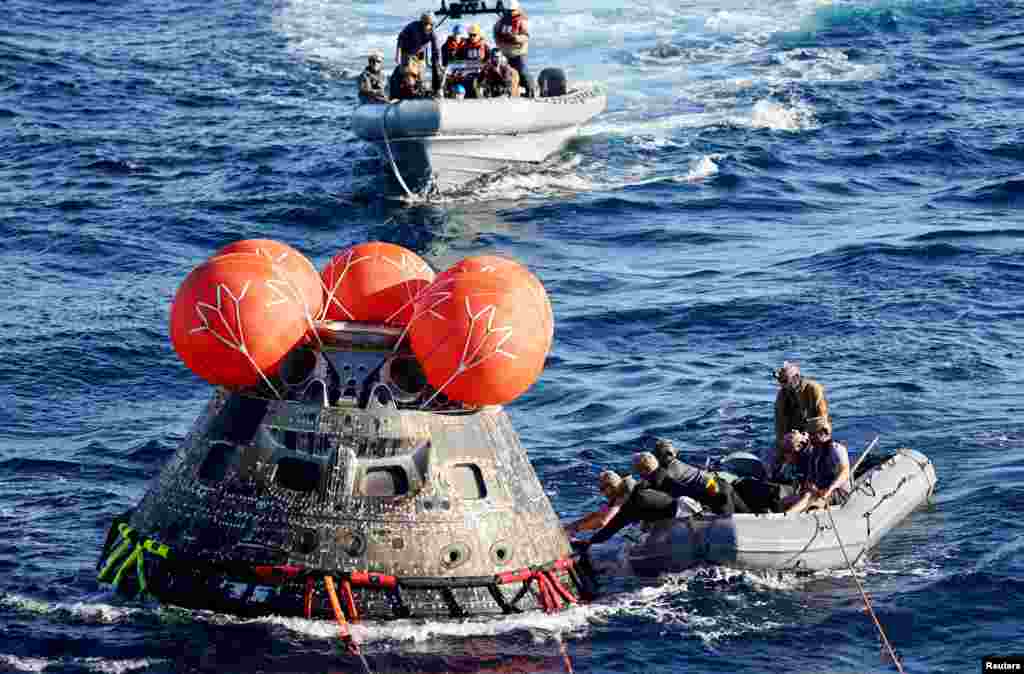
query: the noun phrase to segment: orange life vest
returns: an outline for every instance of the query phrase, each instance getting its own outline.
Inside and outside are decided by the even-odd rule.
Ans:
[[[489,50],[487,45],[482,39],[477,42],[467,41],[463,47],[462,54],[462,58],[466,60],[483,62],[486,61],[489,55]]]

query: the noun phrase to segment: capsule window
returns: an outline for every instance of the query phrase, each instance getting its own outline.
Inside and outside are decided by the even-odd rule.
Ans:
[[[450,473],[451,484],[457,494],[463,499],[481,499],[486,498],[487,494],[486,486],[481,471],[477,465],[468,464],[457,464],[451,468]]]
[[[238,451],[233,444],[226,442],[213,442],[208,453],[199,470],[199,476],[201,480],[209,482],[220,482],[226,477],[229,466],[236,464],[238,460]]]
[[[387,466],[385,467],[374,467],[368,469],[362,482],[362,492],[365,497],[393,497],[405,495],[409,492],[409,481],[404,469],[398,466]]]
[[[310,493],[319,487],[321,476],[321,468],[319,464],[294,458],[285,457],[278,462],[275,481],[278,485],[291,490],[306,493]]]

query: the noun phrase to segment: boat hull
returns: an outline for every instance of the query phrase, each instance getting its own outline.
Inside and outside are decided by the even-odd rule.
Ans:
[[[559,97],[529,99],[435,100],[412,100],[390,105],[368,104],[359,106],[353,115],[352,126],[354,133],[362,139],[378,144],[397,177],[410,189],[421,190],[429,186],[448,192],[494,171],[515,170],[538,164],[565,146],[577,133],[580,126],[605,109],[607,102],[606,95],[596,87],[579,89]]]
[[[629,548],[627,556],[634,572],[642,576],[681,571],[699,564],[720,565],[738,569],[807,572],[848,567],[846,562],[855,563],[887,533],[915,509],[929,500],[936,484],[935,469],[928,458],[912,449],[900,449],[896,455],[859,476],[849,499],[843,506],[791,515],[780,513],[735,515],[731,517],[697,517],[668,520],[655,523],[644,539]]]

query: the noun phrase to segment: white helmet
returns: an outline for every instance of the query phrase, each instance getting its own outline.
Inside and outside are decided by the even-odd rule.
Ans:
[[[520,11],[520,5],[519,0],[508,0],[507,7],[508,11]]]

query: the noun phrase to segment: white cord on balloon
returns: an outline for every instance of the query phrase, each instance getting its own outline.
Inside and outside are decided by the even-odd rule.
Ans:
[[[241,301],[246,295],[252,282],[247,280],[241,292],[237,298],[224,284],[217,284],[217,306],[202,302],[196,302],[195,306],[196,312],[202,325],[200,327],[191,329],[190,334],[207,331],[216,339],[229,348],[240,352],[247,358],[253,368],[278,399],[284,399],[252,357],[245,343],[240,307]],[[235,304],[235,322],[238,327],[238,335],[235,335],[224,315],[222,307],[222,289]],[[236,341],[231,341],[212,328],[209,321],[201,308],[216,312],[221,322],[227,329],[231,338]]]
[[[467,314],[470,319],[470,326],[458,367],[454,373],[435,392],[420,408],[425,408],[450,384],[459,376],[471,369],[480,365],[499,354],[512,359],[519,358],[516,354],[502,351],[501,347],[512,337],[512,327],[497,328],[490,325],[496,312],[496,305],[488,304],[474,315],[471,308],[468,296],[465,300]],[[493,350],[478,360],[473,360],[484,346],[486,339],[482,340],[475,350],[469,353],[471,340],[477,320],[487,313],[488,326],[485,333],[485,337],[493,333],[504,333]]]

